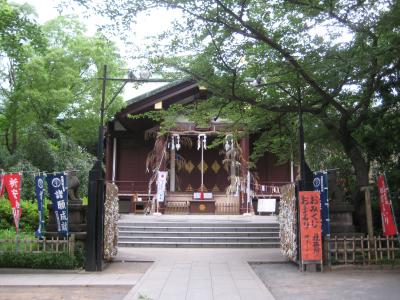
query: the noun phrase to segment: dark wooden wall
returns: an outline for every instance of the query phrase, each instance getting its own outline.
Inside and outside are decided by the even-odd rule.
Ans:
[[[256,170],[260,183],[281,183],[290,182],[290,161],[283,164],[277,164],[278,160],[277,160],[276,156],[270,153],[266,153],[256,162]]]
[[[139,136],[128,136],[124,137],[118,137],[117,142],[117,153],[116,176],[117,183],[121,193],[125,190],[131,190],[132,186],[132,183],[123,182],[126,181],[135,182],[135,187],[146,190],[147,184],[151,174],[146,172],[146,159],[148,154],[153,148],[154,141],[145,141],[143,137]]]
[[[119,187],[120,193],[136,191],[147,191],[147,185],[151,174],[146,172],[146,159],[148,154],[153,148],[154,144],[154,140],[145,141],[143,137],[139,135],[133,136],[120,136],[117,140],[117,153],[116,180]],[[177,160],[181,155],[187,163],[180,167],[176,166],[177,177],[176,188],[177,191],[185,191],[198,190],[201,182],[200,171],[200,165],[201,153],[197,148],[197,139],[193,138],[193,146],[190,148],[183,148],[177,152]],[[225,191],[229,184],[229,169],[222,163],[224,156],[221,152],[221,147],[205,150],[204,155],[205,163],[207,166],[204,176],[204,184],[208,191]],[[285,183],[290,181],[290,162],[278,165],[276,156],[270,153],[266,153],[257,161],[255,172],[256,172],[260,183],[268,184],[276,184]]]

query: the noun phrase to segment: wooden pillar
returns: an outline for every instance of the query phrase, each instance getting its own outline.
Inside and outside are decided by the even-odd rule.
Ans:
[[[374,236],[373,230],[372,211],[371,204],[370,191],[374,188],[371,186],[363,186],[365,187],[361,187],[361,191],[364,191],[365,195],[365,206],[366,212],[367,226],[368,234],[370,237]]]
[[[112,162],[112,177],[111,179],[114,183],[116,176],[116,172],[117,154],[117,139],[115,136],[113,139]]]
[[[110,123],[108,123],[106,127],[105,138],[106,147],[105,148],[105,166],[106,170],[105,175],[105,180],[107,181],[111,181],[112,173],[112,165],[113,145],[113,139],[111,135],[112,132]]]

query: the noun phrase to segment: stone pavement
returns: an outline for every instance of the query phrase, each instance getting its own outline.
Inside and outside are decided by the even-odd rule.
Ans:
[[[155,261],[147,272],[124,298],[126,300],[146,299],[161,300],[171,299],[176,300],[182,299],[189,300],[206,300],[210,299],[217,300],[244,300],[248,299],[255,300],[275,299],[249,265],[248,262],[280,262],[284,261],[279,249],[191,249],[185,248],[171,249],[149,248],[120,248],[117,259],[124,261]]]

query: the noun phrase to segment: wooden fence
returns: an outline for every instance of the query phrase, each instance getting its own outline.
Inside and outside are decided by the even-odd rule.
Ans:
[[[335,236],[330,238],[325,238],[324,242],[325,258],[329,265],[334,264],[376,264],[392,262],[396,259],[400,259],[399,244],[397,237],[387,237],[375,236],[371,237],[357,236],[345,237],[347,236],[339,237]]]
[[[71,234],[70,238],[48,238],[44,237],[43,239],[35,238],[6,238],[0,239],[0,254],[7,252],[30,253],[40,253],[44,252],[51,253],[59,253],[66,252],[74,256],[75,244],[75,235]]]

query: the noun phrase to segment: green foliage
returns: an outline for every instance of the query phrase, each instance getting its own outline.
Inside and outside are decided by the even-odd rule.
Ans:
[[[46,45],[46,41],[40,28],[31,18],[32,8],[28,5],[17,6],[13,4],[9,4],[7,0],[0,0],[0,52],[9,58],[15,63],[21,63],[27,59],[31,48],[41,51],[43,51]]]
[[[87,195],[88,173],[92,166],[98,137],[101,81],[97,79],[103,75],[103,65],[107,64],[109,69],[108,76],[117,76],[121,74],[124,63],[118,54],[116,46],[99,33],[89,37],[77,17],[59,17],[42,26],[35,24],[33,12],[28,6],[12,6],[3,0],[0,4],[3,9],[0,13],[0,17],[4,15],[4,19],[0,18],[0,41],[10,40],[10,45],[17,43],[18,47],[9,47],[6,42],[0,44],[0,52],[4,51],[4,59],[10,63],[4,63],[0,83],[0,133],[0,168],[7,172],[18,171],[36,172],[40,170],[49,172],[69,170],[76,170],[80,182],[79,197]],[[34,198],[33,176],[23,174],[22,198]],[[123,106],[122,98],[118,96],[106,112],[106,120]],[[107,86],[106,98],[109,99],[119,87],[119,82],[109,82]]]
[[[39,220],[37,208],[37,202],[33,202],[28,200],[21,200],[22,213],[19,225],[20,231],[27,233],[29,232],[33,233],[38,228]],[[6,229],[11,230],[7,233],[15,232],[15,227],[13,219],[12,210],[8,199],[4,198],[0,198],[0,229]],[[44,221],[45,225],[48,217],[48,213],[47,206],[48,201],[45,201],[43,212]]]
[[[39,253],[26,253],[7,252],[3,253],[0,253],[0,267],[5,268],[24,268],[47,269],[74,269],[83,267],[82,262],[80,261],[74,256],[67,253],[49,253],[45,252]]]

